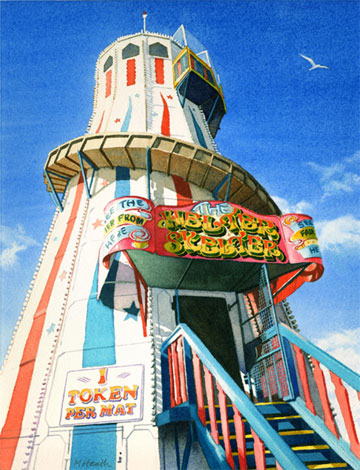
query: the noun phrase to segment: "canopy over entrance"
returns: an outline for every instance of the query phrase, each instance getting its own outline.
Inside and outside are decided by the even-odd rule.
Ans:
[[[115,262],[115,254],[126,250],[136,268],[148,286],[176,289],[245,292],[257,288],[261,266],[266,263],[275,303],[288,296],[304,282],[311,282],[316,280],[322,275],[323,269],[319,247],[312,219],[308,216],[300,214],[289,214],[282,216],[261,216],[233,203],[217,201],[204,201],[183,206],[154,206],[152,202],[143,198],[131,196],[113,200],[105,207],[105,239],[100,252],[100,262],[98,292],[100,293],[107,276],[110,265]]]

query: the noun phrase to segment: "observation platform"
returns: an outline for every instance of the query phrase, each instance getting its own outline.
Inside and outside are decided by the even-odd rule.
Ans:
[[[145,133],[108,133],[84,135],[69,141],[51,151],[48,156],[44,169],[44,178],[48,192],[53,187],[56,192],[64,193],[69,179],[81,172],[81,165],[86,169],[106,167],[113,168],[117,166],[154,171],[180,176],[186,181],[211,192],[216,199],[235,203],[263,215],[281,215],[281,211],[266,191],[256,180],[253,176],[237,164],[217,153],[197,145],[169,137]],[[147,151],[150,152],[151,169],[147,168]],[[87,158],[81,158],[78,152]]]

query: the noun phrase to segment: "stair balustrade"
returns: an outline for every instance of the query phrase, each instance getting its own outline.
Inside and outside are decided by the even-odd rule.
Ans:
[[[360,376],[356,373],[316,346],[298,333],[283,324],[279,324],[279,331],[282,337],[288,341],[294,352],[298,370],[298,375],[302,386],[305,406],[302,406],[302,400],[298,397],[293,406],[299,405],[299,410],[305,418],[304,413],[311,419],[307,412],[309,411],[312,415],[319,417],[314,404],[309,383],[308,371],[306,367],[306,361],[308,357],[313,367],[313,376],[318,391],[323,413],[323,421],[328,429],[344,449],[346,446],[339,431],[339,427],[335,421],[332,409],[336,409],[340,411],[346,431],[350,448],[350,452],[358,459],[360,459],[360,446],[355,424],[354,419],[354,411],[349,398],[349,393],[344,383],[355,391],[359,400],[360,398]],[[335,388],[335,398],[338,403],[331,403],[331,395],[329,393],[324,373],[326,370],[329,372],[330,378]],[[360,461],[359,464],[356,468],[360,468]],[[316,425],[316,419],[313,424]]]
[[[277,469],[292,470],[299,470],[307,468],[296,454],[267,421],[252,402],[187,325],[179,324],[175,330],[163,344],[161,350],[163,389],[163,412],[158,424],[166,424],[166,422],[191,420],[195,423],[200,443],[209,452],[204,452],[211,468],[238,468],[244,470],[248,468],[245,434],[245,423],[249,428],[254,440],[253,450],[256,469],[266,470],[266,453],[274,456]],[[231,450],[229,422],[234,426],[236,439],[237,453]],[[221,437],[219,434],[218,424],[220,420]],[[206,428],[210,423],[210,432]],[[234,457],[238,460],[235,466]],[[223,451],[220,440],[223,444]]]

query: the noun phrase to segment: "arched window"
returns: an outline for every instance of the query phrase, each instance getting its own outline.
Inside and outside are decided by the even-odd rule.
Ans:
[[[149,46],[149,54],[156,57],[154,62],[155,66],[155,79],[157,84],[164,84],[164,57],[167,58],[168,56],[168,52],[167,48],[163,45],[158,42]]]
[[[167,48],[163,45],[161,43],[157,42],[158,43],[151,44],[149,47],[149,54],[153,56],[162,57],[168,58],[168,52]]]
[[[113,57],[111,56],[109,56],[105,62],[104,64],[103,71],[106,72],[113,64]]]
[[[106,73],[106,79],[105,94],[105,98],[106,98],[111,95],[112,75],[112,70],[109,70],[113,64],[113,57],[109,56],[105,62],[103,68],[104,73]]]
[[[122,59],[128,59],[136,56],[139,55],[139,50],[140,52],[139,46],[135,45],[136,44],[129,43],[122,51]]]

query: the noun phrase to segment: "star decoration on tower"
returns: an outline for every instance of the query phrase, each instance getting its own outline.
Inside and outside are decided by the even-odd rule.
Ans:
[[[101,184],[101,185],[103,188],[107,186],[109,183],[109,181],[105,179],[104,178]]]
[[[139,98],[140,96],[139,92],[138,94],[137,92],[135,95],[136,98]]]
[[[116,123],[120,123],[120,118],[117,118],[113,121]]]
[[[158,116],[158,113],[154,112],[151,114],[154,116]]]
[[[128,313],[127,314],[124,320],[124,321],[130,319],[137,321],[137,316],[140,310],[141,309],[137,308],[134,301],[132,301],[131,306],[128,308],[124,308],[124,311]]]
[[[173,96],[171,95],[167,95],[167,98],[171,100],[173,99]]]
[[[63,270],[63,271],[59,277],[62,282],[66,277],[67,273],[67,271]]]
[[[97,218],[92,224],[94,228],[94,230],[97,228],[102,226],[103,224],[101,220]]]

